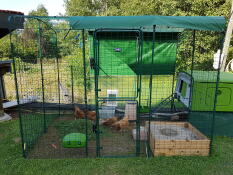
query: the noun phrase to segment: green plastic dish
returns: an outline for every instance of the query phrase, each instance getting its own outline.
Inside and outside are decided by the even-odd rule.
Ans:
[[[68,148],[81,148],[86,146],[86,135],[81,133],[71,133],[69,134],[65,136],[64,135],[63,141],[62,143],[63,147]]]

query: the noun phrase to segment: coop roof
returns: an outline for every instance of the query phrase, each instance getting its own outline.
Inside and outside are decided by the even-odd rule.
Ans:
[[[224,31],[225,29],[225,18],[221,16],[73,16],[66,19],[70,22],[70,24],[71,28],[76,29],[88,29],[111,28],[148,28],[154,26],[152,25],[160,26],[164,26],[173,28],[190,29],[201,30],[220,31]]]
[[[23,28],[23,24],[24,20],[23,17],[22,19],[23,13],[15,11],[3,10],[0,9],[0,38],[1,38],[10,33],[10,31],[14,30],[18,28]],[[22,20],[18,21],[15,17],[15,20],[10,22],[9,24],[9,20],[10,16],[15,16],[13,15],[18,16],[22,17],[20,19]]]
[[[216,71],[193,71],[193,78],[195,82],[216,82],[217,80],[217,76],[218,72]],[[229,83],[233,83],[233,73],[227,72],[220,72],[220,77],[219,82]],[[189,76],[191,73],[191,71],[188,71]]]

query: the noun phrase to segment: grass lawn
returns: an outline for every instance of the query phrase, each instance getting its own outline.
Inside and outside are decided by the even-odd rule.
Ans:
[[[147,158],[141,158],[103,159],[55,159],[51,160],[47,159],[24,159],[21,155],[21,144],[15,139],[19,137],[19,125],[18,120],[14,120],[0,124],[0,175],[6,175],[4,174],[14,175],[41,174],[50,175],[54,174],[58,175],[60,174],[64,175],[81,174],[83,175],[88,174],[114,175],[121,174],[142,174],[146,175],[151,174],[183,174],[187,175],[194,174],[229,174],[233,174],[233,139],[220,137],[216,138],[214,142],[214,146],[213,155],[210,157],[161,157],[145,159]]]

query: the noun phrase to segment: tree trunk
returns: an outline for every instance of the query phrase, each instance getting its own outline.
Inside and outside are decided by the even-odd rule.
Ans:
[[[233,0],[232,0],[231,9],[230,17],[229,20],[227,29],[225,37],[225,41],[224,41],[222,53],[223,57],[222,64],[220,70],[220,71],[224,72],[222,71],[225,71],[226,66],[226,62],[228,54],[230,43],[232,34],[233,26]]]

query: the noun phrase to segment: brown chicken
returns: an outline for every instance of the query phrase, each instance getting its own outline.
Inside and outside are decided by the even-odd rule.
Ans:
[[[112,125],[117,131],[124,131],[128,129],[129,127],[129,122],[128,117],[124,117],[124,118],[118,121]]]
[[[85,117],[85,113],[87,117],[89,120],[95,120],[96,118],[96,112],[94,111],[89,111],[85,112],[78,107],[76,106],[74,111],[74,115],[75,119],[84,119]]]
[[[94,111],[87,111],[86,114],[88,119],[91,120],[96,120],[96,112]]]
[[[85,114],[84,111],[82,111],[79,107],[75,106],[74,111],[74,115],[75,119],[81,119],[85,118]]]
[[[118,121],[118,118],[117,117],[114,117],[105,119],[104,120],[102,124],[105,126],[111,126]]]

